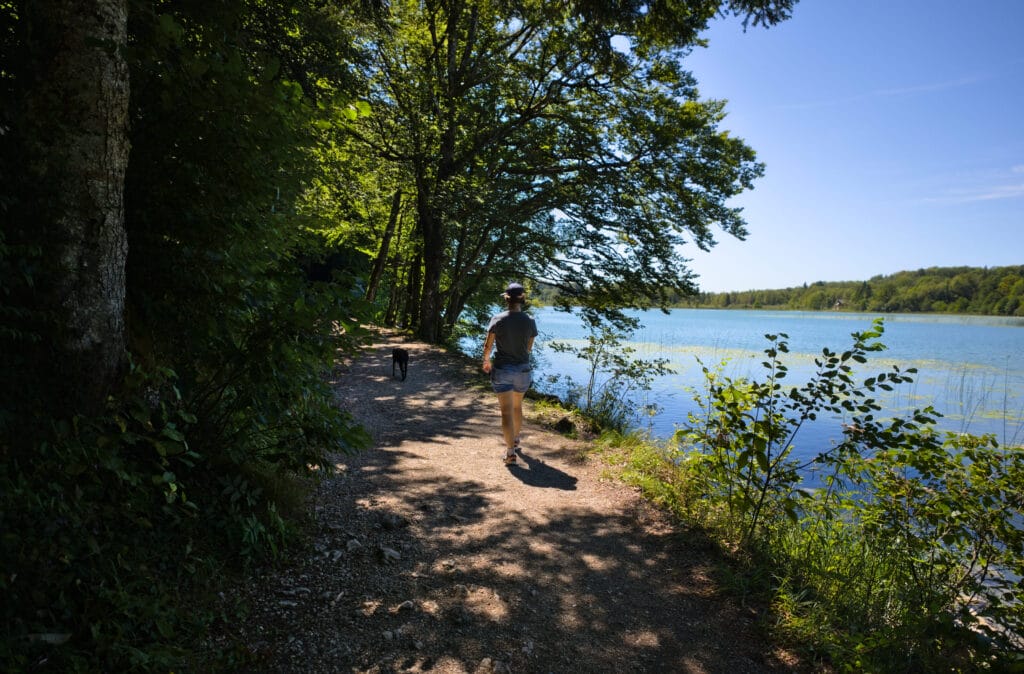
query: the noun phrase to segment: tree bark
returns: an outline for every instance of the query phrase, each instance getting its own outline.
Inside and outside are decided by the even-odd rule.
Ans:
[[[441,284],[445,243],[444,239],[442,217],[432,202],[432,193],[425,178],[418,178],[417,183],[417,220],[422,242],[422,255],[423,273],[421,291],[419,301],[416,331],[417,337],[429,343],[439,343],[441,336]]]
[[[419,325],[416,322],[419,316],[419,303],[422,281],[422,254],[418,249],[409,266],[409,270],[407,275],[408,283],[404,312],[403,326],[406,327]]]
[[[401,189],[399,188],[394,193],[388,222],[382,240],[378,254],[374,264],[366,295],[368,301],[373,302],[388,258],[391,240],[394,234],[401,208]]]
[[[124,219],[124,178],[129,154],[128,125],[129,86],[127,65],[121,52],[126,44],[127,0],[37,0],[25,4],[26,42],[31,55],[32,69],[22,101],[22,127],[29,155],[28,171],[46,202],[38,204],[42,219],[39,226],[54,272],[43,302],[56,315],[60,330],[54,345],[56,375],[65,378],[62,387],[76,411],[97,411],[117,379],[125,359],[125,269],[127,241]]]

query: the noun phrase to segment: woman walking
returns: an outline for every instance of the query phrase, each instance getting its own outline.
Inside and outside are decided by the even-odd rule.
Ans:
[[[510,283],[503,295],[509,308],[491,318],[483,350],[483,371],[490,374],[493,389],[497,393],[500,407],[502,431],[506,447],[505,464],[515,464],[522,424],[522,400],[532,381],[530,362],[530,355],[537,332],[535,321],[523,311],[525,300],[525,291],[520,283]],[[491,349],[496,346],[493,362],[490,357]]]

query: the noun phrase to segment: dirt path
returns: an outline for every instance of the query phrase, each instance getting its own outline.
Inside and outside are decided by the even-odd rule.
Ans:
[[[372,433],[376,447],[357,456],[338,459],[337,476],[324,483],[315,500],[317,536],[309,556],[255,579],[243,592],[251,606],[250,620],[230,637],[256,655],[249,672],[752,672],[788,670],[767,648],[753,626],[753,614],[718,594],[710,576],[711,548],[686,533],[676,531],[629,488],[604,477],[599,460],[581,461],[579,444],[528,421],[519,466],[503,466],[497,402],[491,392],[472,387],[480,373],[438,348],[384,336],[357,360],[339,367],[336,388],[339,405],[352,411]],[[390,349],[400,344],[411,352],[408,380],[391,378]]]

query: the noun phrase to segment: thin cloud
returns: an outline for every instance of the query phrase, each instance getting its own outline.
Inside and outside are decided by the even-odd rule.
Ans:
[[[954,89],[975,84],[990,79],[990,76],[975,76],[962,78],[945,82],[919,85],[890,89],[883,89],[877,90],[868,95],[867,97],[899,96]]]
[[[836,99],[789,104],[777,106],[781,109],[795,110],[842,106],[877,98],[895,97],[949,90],[972,85],[990,79],[989,75],[962,78],[943,82],[915,85],[897,88],[875,90],[867,93]]]
[[[941,197],[928,198],[923,201],[933,203],[944,203],[949,204],[978,202],[1020,198],[1024,197],[1024,183],[1020,184],[989,186],[972,190],[960,190]]]

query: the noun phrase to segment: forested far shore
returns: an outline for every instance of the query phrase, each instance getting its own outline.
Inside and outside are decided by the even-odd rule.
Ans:
[[[670,295],[670,303],[677,307],[749,309],[828,310],[897,313],[941,313],[1010,316],[1024,316],[1024,265],[986,268],[968,267],[936,267],[875,276],[865,281],[818,282],[790,288],[713,293],[705,292],[689,297]]]

